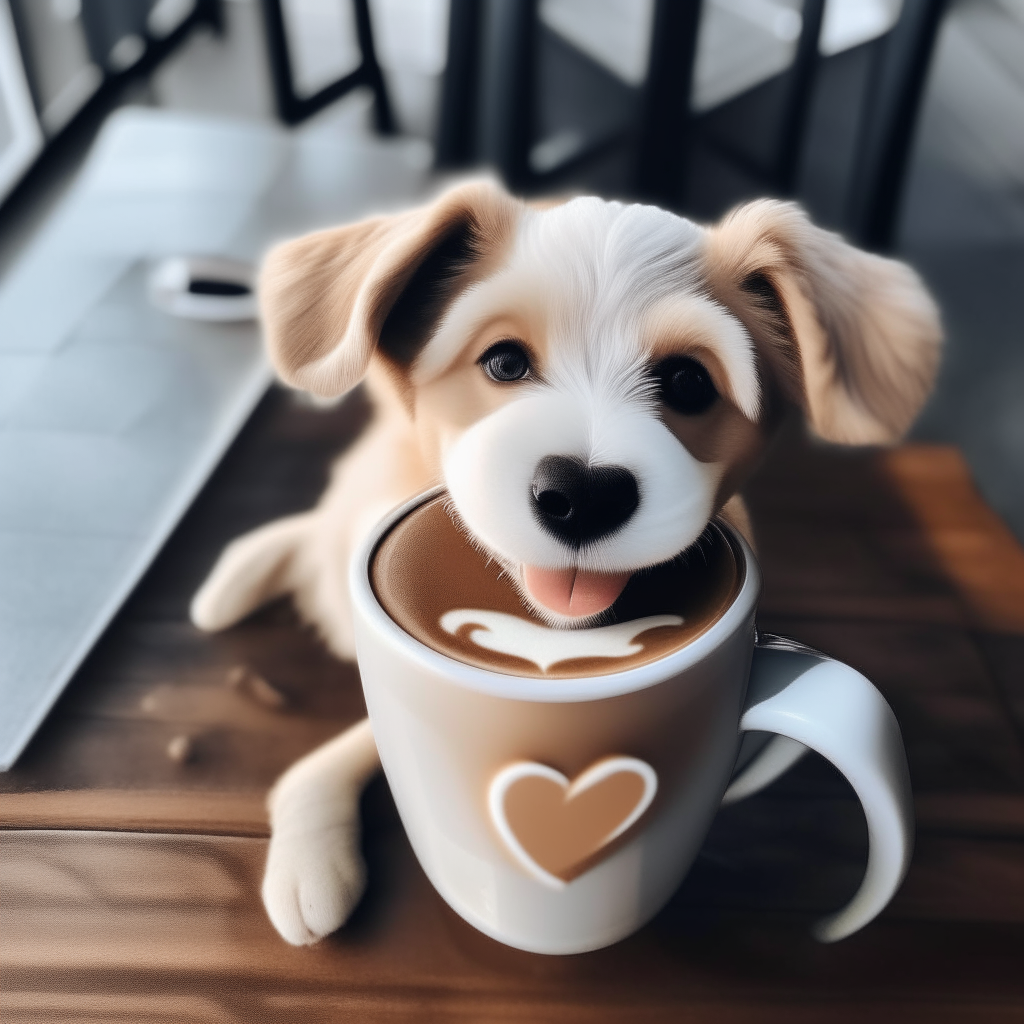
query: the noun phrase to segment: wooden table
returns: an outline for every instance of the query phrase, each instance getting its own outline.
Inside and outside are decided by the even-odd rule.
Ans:
[[[863,873],[867,833],[852,791],[822,759],[811,756],[768,791],[720,814],[697,862],[670,905],[643,931],[607,951],[554,959],[509,950],[475,933],[442,904],[415,863],[383,781],[372,784],[364,803],[371,888],[349,925],[315,948],[293,949],[278,938],[263,915],[258,890],[266,844],[265,790],[284,766],[364,713],[355,670],[328,657],[283,603],[218,637],[202,636],[187,623],[186,603],[223,543],[246,528],[314,501],[330,460],[367,416],[358,397],[330,412],[315,412],[276,390],[268,398],[20,762],[0,783],[1,1019],[15,1021],[465,1021],[502,1022],[807,1021],[1007,1021],[1024,1019],[1024,551],[975,493],[958,452],[937,446],[851,453],[808,444],[791,428],[749,491],[767,584],[759,624],[823,648],[866,672],[888,697],[904,729],[917,800],[918,844],[911,873],[889,910],[861,933],[834,946],[820,946],[807,935],[812,919],[847,900]]]

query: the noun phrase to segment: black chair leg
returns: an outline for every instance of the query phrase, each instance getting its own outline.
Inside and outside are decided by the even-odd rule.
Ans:
[[[481,82],[478,129],[481,157],[497,169],[510,189],[520,191],[528,189],[532,179],[529,156],[534,139],[537,36],[537,0],[485,0],[483,7]]]
[[[440,109],[436,142],[436,166],[440,168],[456,168],[471,165],[477,154],[476,126],[478,118],[477,108],[482,18],[480,0],[450,0],[447,57],[442,84]]]
[[[374,93],[375,107],[375,127],[380,134],[392,134],[395,127],[384,78],[376,58],[368,0],[352,0],[361,55],[361,63],[355,71],[328,85],[312,96],[303,97],[296,95],[286,34],[287,30],[280,0],[262,0],[267,47],[272,79],[279,116],[287,124],[296,125],[358,86],[369,86]]]
[[[792,195],[795,189],[813,94],[814,82],[819,63],[819,41],[826,0],[804,0],[802,12],[802,27],[789,82],[786,105],[779,133],[779,143],[774,186],[780,195]]]
[[[375,126],[378,133],[384,135],[393,134],[396,130],[390,103],[382,73],[377,60],[368,4],[368,0],[353,0],[358,38],[362,56],[362,70],[366,83],[373,90],[374,99]]]
[[[852,239],[868,249],[886,251],[893,246],[905,176],[914,138],[914,132],[946,0],[905,0],[898,22],[879,47],[878,62],[862,120],[863,126],[848,211],[847,229]]]
[[[635,169],[635,190],[641,198],[678,210],[685,202],[686,155],[690,132],[690,98],[702,0],[657,0],[654,17],[647,80],[644,87]]]

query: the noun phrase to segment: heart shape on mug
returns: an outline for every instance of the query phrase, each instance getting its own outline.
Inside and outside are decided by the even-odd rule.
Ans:
[[[495,775],[488,790],[488,809],[494,826],[514,858],[533,878],[553,888],[561,888],[600,861],[610,852],[609,845],[634,825],[649,807],[657,791],[657,776],[650,764],[631,756],[609,756],[594,763],[572,781],[550,766],[524,760],[507,766]]]

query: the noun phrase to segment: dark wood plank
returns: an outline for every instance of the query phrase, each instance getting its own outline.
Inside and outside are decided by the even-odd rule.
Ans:
[[[87,788],[79,789],[5,794],[0,802],[0,829],[46,829],[56,820],[66,829],[172,833],[179,832],[224,836],[234,835],[268,837],[270,832],[262,790],[235,792]]]
[[[766,615],[759,620],[764,628],[795,637],[853,665],[875,683],[893,707],[901,724],[916,792],[986,792],[1024,795],[1024,752],[1018,731],[1000,699],[997,684],[970,631],[927,624],[856,620],[834,621]]]
[[[908,508],[947,579],[953,584],[975,628],[995,632],[1024,634],[1024,549],[997,515],[985,504],[974,486],[967,464],[959,452],[948,446],[910,445],[879,454],[882,474]]]
[[[6,1021],[37,1019],[83,1019],[90,1005],[115,1019],[240,1020],[624,1020],[756,1020],[856,1018],[851,1011],[900,1014],[900,1019],[918,1019],[945,1006],[945,1020],[1001,1019],[1024,998],[1024,977],[1015,969],[1024,932],[1024,861],[990,856],[980,862],[967,850],[947,852],[957,869],[998,870],[1005,905],[987,904],[904,900],[868,932],[836,946],[820,946],[804,934],[808,916],[749,910],[709,915],[683,893],[651,926],[612,949],[575,957],[541,957],[510,950],[480,936],[446,908],[422,876],[401,834],[380,835],[370,844],[376,882],[352,926],[313,949],[285,947],[265,921],[256,895],[265,843],[255,839],[97,833],[17,832],[2,836],[3,982]],[[926,997],[908,1014],[908,1002],[924,992]],[[1012,921],[1004,906],[1018,907]]]
[[[1006,1021],[1024,1018],[1024,726],[1024,553],[975,493],[962,460],[952,449],[916,446],[889,451],[848,451],[809,443],[791,426],[749,490],[766,584],[760,622],[846,659],[874,680],[895,708],[906,738],[918,809],[918,850],[905,886],[881,919],[844,943],[822,948],[807,936],[811,920],[848,899],[862,875],[867,842],[863,817],[848,785],[820,759],[810,756],[762,795],[721,812],[684,886],[649,927],[616,947],[581,957],[542,958],[509,950],[479,936],[444,906],[416,866],[383,780],[371,785],[363,804],[371,889],[349,926],[313,950],[293,950],[276,938],[257,897],[266,836],[264,792],[282,768],[365,713],[356,671],[332,659],[283,602],[218,637],[203,637],[186,622],[187,602],[223,544],[244,529],[315,502],[333,456],[356,435],[368,412],[359,396],[330,411],[315,411],[273,391],[15,769],[0,778],[3,1020],[462,1021],[858,1021],[868,1018],[932,1021]],[[280,698],[269,701],[231,682],[238,668],[260,677]],[[188,737],[189,755],[176,761],[167,749],[175,738]]]
[[[1010,634],[996,634],[977,632],[973,637],[993,679],[1001,701],[1014,722],[1018,734],[1024,744],[1024,633]]]
[[[1024,633],[1024,549],[979,496],[961,454],[945,446],[908,445],[892,450],[845,449],[809,441],[796,423],[790,423],[748,491],[766,582],[763,608],[770,613],[841,618],[880,618],[892,621],[927,621],[999,632]]]
[[[3,790],[24,792],[92,788],[198,791],[265,790],[289,763],[366,714],[356,670],[331,658],[307,629],[300,628],[291,610],[281,605],[221,637],[207,638],[185,623],[121,621],[101,643],[15,769],[0,778]],[[267,682],[285,703],[280,709],[260,702],[247,689],[231,687],[232,672],[241,668]],[[177,736],[188,736],[192,752],[183,763],[168,755],[168,745]]]

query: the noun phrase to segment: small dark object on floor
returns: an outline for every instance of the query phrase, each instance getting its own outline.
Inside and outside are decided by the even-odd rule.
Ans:
[[[255,702],[265,707],[276,710],[282,710],[289,704],[286,695],[272,685],[264,678],[247,667],[242,665],[237,665],[230,669],[226,678],[227,685],[245,695]]]
[[[184,764],[191,760],[194,752],[194,747],[192,739],[187,735],[178,735],[171,739],[167,746],[166,751],[168,757],[173,761],[179,764]]]

